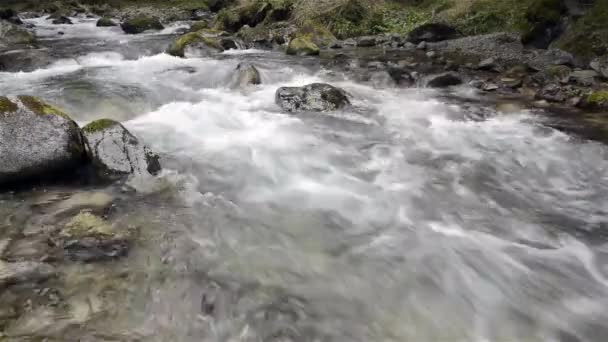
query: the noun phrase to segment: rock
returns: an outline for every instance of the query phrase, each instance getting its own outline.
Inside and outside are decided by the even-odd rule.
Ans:
[[[486,82],[488,83],[484,83],[483,87],[482,85],[482,90],[490,92],[491,91],[495,91],[499,89],[498,85],[494,84],[496,83]]]
[[[608,112],[608,91],[596,91],[584,97],[580,102],[579,107],[591,111]]]
[[[437,52],[433,51],[428,51],[426,54],[427,57],[432,59],[433,58],[437,57]]]
[[[121,227],[117,225],[112,225],[101,218],[86,211],[82,211],[77,215],[73,217],[57,235],[52,238],[55,245],[61,248],[65,256],[72,260],[86,262],[90,262],[110,260],[125,256],[128,254],[132,241],[136,236],[137,231],[132,228]]]
[[[206,29],[210,29],[210,27],[209,22],[202,20],[204,21],[198,21],[192,24],[190,27],[189,31],[192,32],[197,32]]]
[[[222,50],[238,50],[239,48],[239,43],[237,43],[237,41],[231,38],[220,38],[219,41],[219,45],[221,46]]]
[[[73,120],[64,113],[34,97],[28,96],[0,97],[0,152],[0,184],[30,179],[51,178],[64,175],[74,170],[83,164],[85,151],[79,127]]]
[[[54,19],[53,18],[52,24],[58,25],[61,24],[69,24],[69,25],[73,24],[70,18],[65,16],[61,16],[61,17]]]
[[[545,100],[548,102],[560,103],[565,101],[565,97],[561,89],[558,85],[554,84],[549,84],[537,92],[536,98],[541,100]]]
[[[407,40],[412,43],[417,44],[421,42],[437,42],[457,38],[458,34],[457,30],[453,27],[445,24],[433,23],[422,25],[416,28],[409,33]]]
[[[375,36],[364,36],[358,38],[356,44],[357,47],[372,47],[377,45],[377,41]]]
[[[57,273],[51,265],[37,262],[20,262],[8,263],[0,260],[0,287],[12,284],[27,282],[40,282],[52,277]]]
[[[185,57],[186,49],[190,47],[198,47],[202,49],[209,49],[220,52],[225,50],[222,45],[223,39],[219,40],[218,36],[222,33],[220,31],[204,30],[203,31],[193,32],[185,34],[177,38],[172,44],[167,51],[168,54],[178,57]],[[228,41],[224,42],[227,47],[231,46]],[[236,43],[232,43],[236,46]]]
[[[0,20],[0,47],[7,46],[11,44],[31,44],[35,42],[35,38],[34,35],[25,29],[7,21]]]
[[[520,88],[523,84],[523,80],[520,78],[501,78],[500,83],[505,87],[513,89]]]
[[[350,46],[350,47],[358,45],[357,44],[357,40],[356,40],[353,38],[349,38],[345,40],[344,39],[343,45],[346,46]]]
[[[99,19],[96,24],[97,27],[110,27],[117,26],[118,24],[114,22],[111,18],[107,17],[103,17]]]
[[[603,78],[608,79],[608,54],[607,56],[599,57],[591,61],[590,66],[591,69],[599,73]]]
[[[533,79],[537,82],[542,85],[549,83],[557,82],[565,84],[569,82],[572,69],[565,65],[552,65],[547,67],[541,72],[537,74],[533,75]]]
[[[130,34],[138,34],[144,32],[148,30],[162,30],[164,27],[157,18],[141,15],[140,16],[129,18],[124,21],[121,25],[121,27],[125,33]]]
[[[463,83],[463,81],[459,74],[452,72],[448,72],[444,73],[438,74],[426,77],[424,81],[424,86],[428,87],[439,88],[443,88],[451,86],[459,85]]]
[[[244,63],[240,63],[237,67],[235,75],[233,82],[234,87],[239,88],[244,88],[250,85],[257,85],[261,84],[261,76],[258,69],[252,64]]]
[[[541,71],[545,69],[549,66],[562,65],[570,66],[571,68],[575,64],[573,55],[565,51],[558,49],[551,49],[547,50],[542,50],[529,60],[527,64],[529,68],[537,71]]]
[[[480,70],[497,70],[498,66],[496,60],[493,58],[491,57],[481,61],[477,66],[477,69]]]
[[[600,74],[593,70],[577,70],[579,71],[574,71],[569,75],[569,79],[579,85],[587,87],[594,85],[596,83],[595,78],[600,76]]]
[[[6,9],[0,9],[0,20],[5,20],[16,25],[21,25],[24,23],[23,22],[19,17],[16,11],[12,9],[8,8]]]
[[[143,144],[123,126],[118,122],[107,119],[100,119],[89,124],[82,129],[88,156],[97,172],[101,178],[112,179],[127,175],[156,175],[161,169],[158,155],[150,151],[148,147]]]
[[[424,41],[421,42],[415,47],[419,50],[425,50],[427,47],[427,43]]]
[[[346,92],[338,88],[332,86],[328,84],[316,83],[300,87],[283,87],[278,89],[275,96],[275,102],[284,110],[291,113],[295,113],[304,111],[317,112],[338,110],[350,104]]]
[[[320,50],[318,46],[312,42],[309,38],[305,37],[296,37],[291,40],[287,48],[286,53],[290,55],[307,56],[320,55]]]
[[[302,38],[308,40],[317,46],[318,48],[323,49],[329,48],[337,39],[324,25],[317,24],[317,23],[308,21],[301,26],[294,35],[295,38]]]

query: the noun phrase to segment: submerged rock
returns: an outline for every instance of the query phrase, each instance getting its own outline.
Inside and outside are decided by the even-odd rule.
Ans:
[[[416,28],[409,33],[407,40],[414,44],[418,44],[423,41],[428,42],[435,42],[452,39],[458,37],[458,31],[453,27],[445,24],[433,23],[422,25]]]
[[[275,102],[285,111],[293,113],[305,111],[317,112],[338,110],[350,104],[348,97],[345,91],[328,84],[319,83],[315,83],[300,87],[283,87],[278,89],[275,96]]]
[[[148,147],[143,144],[123,126],[118,122],[107,119],[101,119],[93,122],[84,127],[82,130],[84,136],[87,153],[99,177],[110,179],[132,174],[136,175],[157,174],[161,169],[158,155],[150,151]]]
[[[0,260],[0,287],[11,284],[27,282],[36,282],[45,280],[55,275],[55,270],[51,265],[37,262],[20,262],[8,263]]]
[[[428,87],[437,88],[443,88],[451,86],[459,85],[463,83],[463,81],[459,74],[452,72],[443,73],[426,77],[424,81],[424,86]]]
[[[65,256],[73,260],[89,262],[109,260],[124,256],[128,254],[132,241],[137,234],[135,229],[113,225],[101,218],[86,211],[82,211],[71,219],[59,233],[53,239],[55,244],[63,249]]]
[[[240,63],[237,67],[233,83],[234,87],[239,88],[244,88],[250,85],[256,85],[261,84],[261,76],[259,71],[255,65],[246,63]]]
[[[121,27],[125,33],[130,34],[137,34],[142,33],[148,30],[161,30],[165,28],[160,22],[158,18],[148,16],[140,15],[140,16],[129,18],[124,21],[121,25]]]
[[[52,178],[73,170],[84,163],[84,146],[78,125],[68,116],[56,108],[47,104],[32,96],[19,96],[12,98],[0,97],[0,161],[0,184],[35,178]]]
[[[118,24],[114,22],[111,18],[107,17],[103,17],[99,19],[96,24],[97,27],[110,27],[117,26]]]

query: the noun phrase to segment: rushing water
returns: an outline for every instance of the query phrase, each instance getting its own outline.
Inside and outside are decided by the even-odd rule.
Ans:
[[[448,103],[435,91],[376,87],[320,68],[315,59],[285,57],[281,52],[243,51],[202,58],[178,59],[162,53],[179,25],[158,33],[126,37],[118,28],[94,28],[94,20],[80,20],[74,25],[48,25],[43,19],[34,20],[54,58],[52,65],[30,72],[0,73],[0,94],[35,94],[63,107],[81,124],[102,117],[117,118],[163,156],[164,172],[154,183],[136,184],[144,192],[169,186],[176,196],[153,196],[140,203],[122,203],[126,208],[163,232],[143,247],[156,252],[134,252],[143,256],[129,296],[105,299],[125,305],[89,328],[89,340],[117,340],[186,341],[605,341],[608,336],[608,246],[602,232],[608,228],[608,150],[605,145],[572,137],[544,126],[542,118],[528,111],[502,115],[487,107],[485,119],[472,118],[470,106]],[[274,91],[281,86],[318,82],[329,82],[350,92],[355,107],[338,113],[290,116],[274,105]],[[233,70],[241,60],[256,63],[262,74],[263,85],[242,89],[231,88]],[[458,92],[474,94],[465,87]]]

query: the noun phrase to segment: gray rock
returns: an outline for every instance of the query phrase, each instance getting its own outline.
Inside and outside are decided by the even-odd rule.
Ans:
[[[414,50],[416,47],[416,45],[410,42],[407,42],[403,44],[403,49],[410,50]]]
[[[550,49],[548,50],[542,50],[539,52],[527,62],[528,67],[534,70],[539,71],[545,70],[547,67],[559,65],[574,66],[574,57],[569,53],[565,51],[557,49]]]
[[[538,99],[545,100],[548,102],[560,103],[565,101],[565,96],[559,86],[555,84],[549,84],[537,92],[536,97]]]
[[[482,86],[482,90],[487,91],[495,91],[499,89],[498,85],[494,84],[496,83],[487,82]]]
[[[435,58],[437,56],[437,52],[433,51],[428,51],[426,54],[427,57],[430,58]]]
[[[437,23],[428,23],[420,26],[411,31],[408,36],[408,41],[417,44],[424,41],[427,42],[437,42],[456,38],[458,34],[457,30],[453,27],[448,25]]]
[[[0,161],[0,184],[34,178],[50,178],[73,170],[84,163],[84,146],[78,125],[65,114],[59,110],[31,96],[18,96],[9,98],[0,96]]]
[[[346,92],[341,89],[332,86],[328,84],[315,83],[300,87],[283,87],[278,89],[275,96],[275,102],[284,110],[288,112],[294,113],[306,111],[316,112],[331,111],[340,109],[350,104]]]
[[[570,80],[574,82],[579,85],[589,87],[587,86],[591,86],[596,83],[595,78],[600,76],[601,75],[597,72],[593,70],[580,70],[578,71],[574,71],[569,75]]]
[[[82,129],[85,140],[85,144],[88,155],[99,176],[103,178],[112,179],[131,174],[136,175],[157,174],[161,169],[158,155],[150,151],[148,147],[143,144],[121,124],[116,121],[105,119],[92,122]]]
[[[420,50],[425,50],[427,47],[427,43],[424,41],[421,42],[415,47]]]
[[[96,24],[97,27],[110,27],[117,26],[118,24],[114,22],[111,18],[107,17],[103,17],[99,19]]]
[[[608,56],[602,56],[604,57],[599,57],[591,61],[590,66],[590,68],[594,70],[599,73],[602,77],[608,79]]]
[[[244,88],[250,85],[257,85],[261,84],[261,76],[259,71],[255,65],[246,63],[240,63],[237,67],[235,75],[233,81],[233,87],[238,88]]]
[[[35,42],[35,38],[33,34],[27,30],[19,26],[4,20],[0,20],[0,48],[8,46],[12,44],[30,44]]]
[[[448,72],[444,73],[428,76],[425,78],[423,83],[425,87],[439,88],[443,88],[451,86],[459,85],[463,83],[463,81],[459,74],[452,72]]]
[[[362,36],[364,37],[359,37],[357,40],[357,47],[372,47],[377,45],[377,37],[373,36]]]
[[[162,30],[164,27],[160,22],[158,18],[142,15],[137,16],[126,19],[122,24],[121,22],[121,27],[125,33],[130,34],[137,34],[142,33],[148,30]]]
[[[357,45],[357,41],[356,40],[352,38],[347,38],[349,39],[344,40],[343,44],[345,45],[343,46],[355,46]]]
[[[503,78],[500,80],[502,85],[508,88],[514,89],[519,88],[523,85],[523,80],[520,78]]]
[[[0,286],[3,286],[11,284],[27,282],[37,282],[45,280],[55,275],[56,271],[51,265],[37,262],[19,262],[9,263],[0,261]]]
[[[477,65],[477,69],[482,70],[493,70],[497,68],[497,64],[495,59],[491,57],[482,61]]]

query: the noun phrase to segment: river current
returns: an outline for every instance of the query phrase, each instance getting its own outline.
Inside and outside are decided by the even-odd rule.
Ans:
[[[152,226],[153,236],[128,258],[134,277],[127,295],[108,296],[103,300],[114,301],[112,315],[97,316],[84,336],[86,341],[404,341],[427,342],[604,341],[608,339],[608,251],[604,232],[608,227],[608,147],[549,128],[542,114],[525,110],[501,114],[492,107],[478,108],[445,99],[440,92],[428,89],[384,87],[321,67],[315,58],[289,57],[278,51],[243,50],[183,59],[162,53],[183,25],[175,25],[161,32],[127,36],[118,28],[96,28],[94,19],[77,19],[74,25],[52,25],[43,19],[30,19],[53,60],[50,65],[28,72],[0,72],[1,95],[33,94],[60,106],[80,124],[104,117],[119,120],[162,156],[164,172],[154,180],[133,180],[133,187],[150,195],[141,201],[123,202],[121,210]],[[324,81],[344,89],[352,96],[353,107],[336,113],[288,115],[273,102],[276,88]],[[256,64],[262,74],[262,85],[236,90],[232,85],[235,68],[244,61]],[[465,86],[452,90],[469,99],[482,96]],[[482,119],[472,112],[486,112]]]

